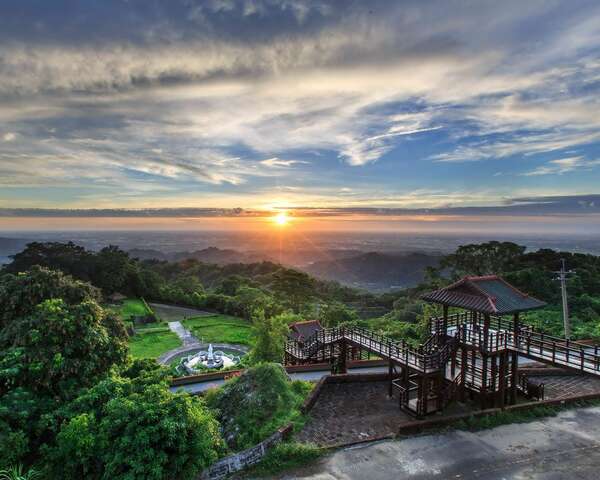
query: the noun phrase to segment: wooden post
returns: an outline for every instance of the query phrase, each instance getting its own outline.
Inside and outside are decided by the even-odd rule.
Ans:
[[[421,378],[421,394],[422,404],[423,416],[427,415],[428,407],[429,380],[425,374]]]
[[[488,365],[488,358],[487,353],[482,352],[482,383],[480,391],[481,407],[482,410],[486,408],[487,392]]]
[[[516,404],[517,383],[518,381],[517,377],[518,375],[518,353],[515,351],[512,352],[511,367],[511,383],[510,400],[510,404],[512,405]]]
[[[441,336],[440,334],[439,342],[440,346],[444,344],[445,343],[445,339],[448,333],[448,309],[449,309],[448,305],[443,305],[443,331]]]
[[[489,336],[490,320],[490,316],[489,314],[485,314],[484,318],[483,339],[483,347],[484,351],[488,351],[490,347],[489,342]]]
[[[347,358],[347,346],[346,341],[342,341],[341,344],[340,360],[340,364],[339,373],[342,374],[346,374],[347,372],[347,367],[346,362]]]
[[[505,350],[501,353],[500,358],[499,385],[499,391],[498,395],[499,399],[499,407],[503,409],[505,405],[505,394],[506,374],[506,370],[507,356],[508,352]]]
[[[466,374],[467,352],[463,345],[461,348],[461,363],[460,361],[461,375],[460,390],[459,397],[462,403],[465,397],[466,379]]]
[[[388,394],[389,398],[393,398],[393,365],[391,359],[390,359],[388,364],[389,388]]]
[[[519,346],[519,341],[518,337],[519,329],[519,314],[517,311],[513,316],[513,336],[514,336],[513,340],[513,344],[517,349]]]

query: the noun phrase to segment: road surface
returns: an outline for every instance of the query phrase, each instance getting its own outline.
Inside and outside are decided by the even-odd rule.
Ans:
[[[397,441],[387,441],[340,450],[322,459],[316,464],[276,477],[280,479],[347,480],[392,480],[459,479],[572,480],[576,479],[595,480],[600,478],[600,407],[566,410],[557,416],[525,424],[512,424],[478,432],[453,431],[448,433],[415,437]]]

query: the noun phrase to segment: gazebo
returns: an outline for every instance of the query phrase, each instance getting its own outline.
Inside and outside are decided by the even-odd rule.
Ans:
[[[460,362],[463,384],[469,380],[469,369],[473,380],[480,371],[480,395],[482,407],[487,407],[489,389],[494,395],[494,405],[503,406],[505,402],[505,387],[508,381],[510,388],[510,404],[515,403],[518,380],[518,356],[517,349],[510,349],[510,359],[508,346],[518,346],[521,330],[525,327],[519,323],[519,313],[544,307],[546,303],[526,294],[496,275],[486,276],[468,276],[446,287],[428,293],[420,297],[425,301],[442,305],[443,309],[443,317],[431,320],[431,331],[439,345],[444,345],[451,336],[457,339],[460,351]],[[462,313],[449,314],[449,308],[463,309]],[[453,358],[452,370],[458,362]],[[502,318],[509,315],[513,318],[509,320]]]

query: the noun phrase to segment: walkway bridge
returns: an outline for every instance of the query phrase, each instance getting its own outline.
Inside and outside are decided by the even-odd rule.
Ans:
[[[389,361],[390,395],[397,389],[401,407],[418,416],[443,409],[451,400],[479,397],[482,409],[516,402],[517,391],[527,394],[527,381],[518,371],[518,359],[520,355],[555,367],[568,369],[600,377],[600,353],[598,348],[541,333],[519,321],[518,311],[537,308],[546,304],[519,291],[497,276],[468,277],[448,287],[424,296],[424,300],[443,304],[444,316],[430,320],[430,337],[417,349],[402,341],[396,341],[366,329],[345,327],[324,329],[318,331],[301,343],[292,339],[285,344],[286,363],[314,363],[325,360],[331,362],[333,371],[344,372],[350,346],[358,348]],[[467,312],[449,314],[449,307],[468,308]],[[513,315],[511,321],[502,316],[509,313]]]

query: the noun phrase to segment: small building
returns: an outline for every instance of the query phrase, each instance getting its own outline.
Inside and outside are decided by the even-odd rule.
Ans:
[[[288,336],[292,340],[296,341],[299,345],[303,345],[309,338],[317,332],[323,329],[323,328],[318,320],[309,320],[307,321],[295,322],[289,325],[290,331]]]

